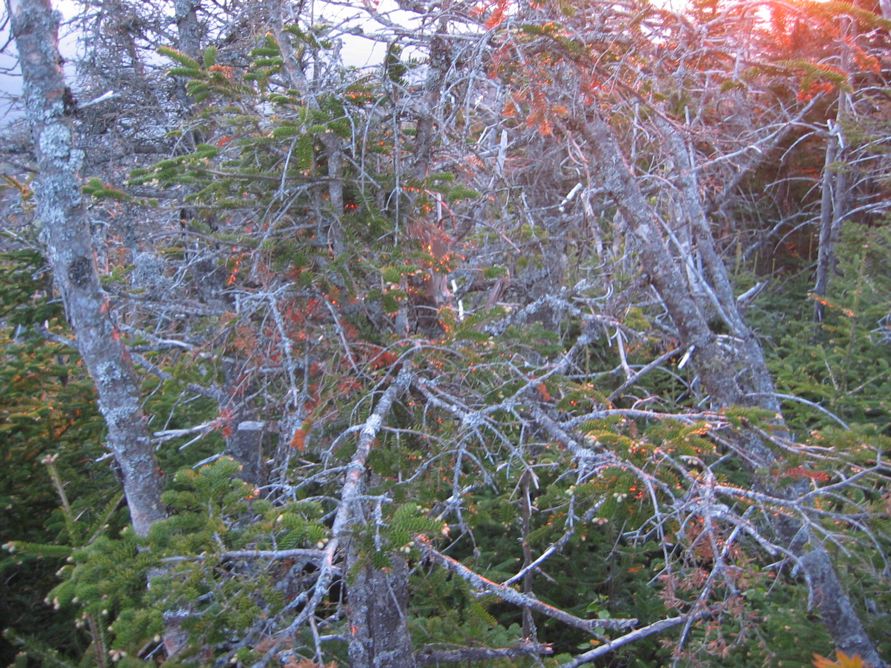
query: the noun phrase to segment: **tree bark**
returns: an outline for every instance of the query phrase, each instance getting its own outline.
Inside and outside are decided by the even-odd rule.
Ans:
[[[403,593],[403,583],[407,577],[407,569],[400,573],[377,571],[365,564],[361,565],[354,534],[361,521],[368,471],[367,464],[378,433],[396,401],[409,387],[414,377],[410,363],[406,362],[391,385],[384,392],[362,427],[356,449],[350,461],[340,494],[340,500],[331,528],[331,539],[325,547],[319,563],[319,570],[311,598],[290,625],[278,635],[284,639],[310,619],[328,593],[335,576],[337,556],[346,552],[345,559],[350,570],[355,570],[355,579],[348,583],[348,603],[347,616],[350,630],[349,655],[353,668],[369,668],[373,666],[414,667],[411,640],[406,627],[406,608],[402,607],[397,611],[384,612],[380,606],[408,603]],[[399,555],[394,555],[393,568],[401,569]],[[405,662],[398,663],[399,657],[405,657]]]
[[[39,173],[36,189],[37,213],[48,258],[83,360],[97,389],[99,407],[108,427],[108,444],[121,471],[125,493],[136,533],[144,537],[152,524],[166,516],[160,498],[161,480],[140,402],[138,381],[124,346],[108,312],[109,304],[100,286],[88,222],[82,200],[79,171],[84,155],[74,147],[69,105],[70,93],[65,86],[58,49],[58,14],[53,12],[49,0],[11,0],[10,5],[13,31],[21,62],[26,110],[36,153]]]
[[[328,182],[328,203],[326,208],[319,200],[318,210],[329,208],[331,219],[327,232],[327,242],[335,255],[342,254],[345,250],[343,227],[344,200],[343,181],[344,155],[343,141],[334,132],[329,130],[319,136],[324,152]],[[287,82],[304,96],[307,106],[314,111],[321,111],[316,92],[311,85],[303,68],[285,31],[285,14],[282,0],[267,0],[267,12],[270,29],[282,53],[282,70]]]
[[[201,62],[201,38],[197,12],[201,0],[174,0],[174,17],[177,30],[177,48],[182,52],[197,61]],[[175,81],[175,92],[186,118],[192,114],[193,101],[188,93],[186,79],[178,76]],[[192,148],[197,147],[203,140],[202,132],[194,127],[187,135]]]
[[[845,148],[843,134],[843,125],[848,105],[848,93],[839,89],[835,125],[828,121],[830,135],[827,140],[822,181],[818,254],[814,291],[815,298],[814,321],[818,325],[823,321],[825,314],[824,298],[828,293],[830,278],[836,267],[836,249],[843,220],[845,216],[845,202],[847,191],[847,179],[844,170],[836,170],[836,162],[844,158]],[[842,45],[841,70],[847,75],[850,61],[847,45]],[[842,34],[846,39],[852,31],[849,20],[842,18],[845,23]]]
[[[175,0],[174,7],[177,30],[179,50],[194,59],[199,59],[201,52],[200,25],[198,21],[197,12],[199,4],[198,0]]]
[[[349,647],[350,664],[356,668],[412,668],[416,665],[411,638],[407,623],[408,597],[408,567],[404,558],[395,554],[390,554],[391,568],[384,570],[375,567],[356,553],[355,545],[351,543],[347,561],[347,572],[354,575],[348,586],[349,617],[352,634]]]
[[[424,87],[424,95],[417,112],[416,131],[412,171],[414,178],[424,179],[429,173],[433,156],[436,129],[435,116],[442,99],[446,76],[451,65],[451,52],[447,39],[447,21],[441,20],[436,32],[430,42],[429,71]]]
[[[341,493],[341,504],[332,527],[333,543],[345,545],[347,573],[355,573],[354,578],[348,585],[347,598],[350,629],[349,655],[352,668],[414,668],[415,662],[411,637],[407,627],[408,605],[408,567],[400,554],[390,554],[391,568],[387,571],[375,568],[367,559],[358,553],[358,546],[353,534],[363,518],[370,516],[365,511],[367,504],[361,497],[365,489],[368,472],[366,468],[367,460],[378,431],[400,395],[407,390],[414,375],[407,364],[399,373],[392,385],[385,391],[372,414],[365,423]]]
[[[684,214],[690,227],[695,250],[699,256],[704,273],[700,284],[707,292],[711,304],[735,340],[736,352],[739,358],[741,376],[739,381],[745,390],[755,395],[746,402],[734,397],[717,397],[717,402],[738,403],[749,403],[753,399],[761,406],[779,414],[780,406],[775,397],[775,388],[759,342],[742,317],[733,290],[732,284],[714,240],[705,207],[701,199],[692,150],[688,143],[683,140],[678,129],[662,119],[658,119],[660,130],[665,137],[672,168],[680,193]]]
[[[681,266],[683,260],[673,256],[663,238],[659,221],[636,182],[609,125],[597,116],[579,127],[592,150],[601,180],[613,199],[637,245],[645,271],[664,303],[685,345],[693,348],[693,356],[702,384],[711,395],[713,403],[720,405],[751,404],[757,402],[741,384],[748,369],[755,369],[759,377],[769,376],[763,356],[746,359],[746,369],[720,345],[717,337],[710,327],[705,313]],[[772,395],[766,398],[757,397],[772,410],[778,411],[779,407]]]
[[[239,478],[252,485],[260,485],[264,483],[265,477],[263,450],[263,441],[266,425],[265,421],[249,420],[240,420],[231,435],[226,440],[226,453],[234,458],[242,467]]]

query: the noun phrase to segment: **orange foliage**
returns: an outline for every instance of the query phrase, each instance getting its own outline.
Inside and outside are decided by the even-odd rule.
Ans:
[[[228,80],[233,80],[234,76],[234,68],[230,66],[216,64],[208,68],[208,71],[217,73],[221,74]]]
[[[305,448],[305,440],[308,432],[306,422],[301,427],[295,430],[290,442],[290,446],[300,452],[303,452]]]
[[[358,380],[352,377],[346,377],[338,383],[338,394],[345,396],[349,395],[361,389],[362,385]]]
[[[454,239],[442,229],[434,224],[419,220],[410,223],[408,227],[408,236],[419,243],[426,252],[435,260],[442,260],[450,256],[451,248],[454,243]]]
[[[236,281],[239,274],[240,268],[245,254],[241,253],[234,258],[232,269],[226,281],[226,286],[231,287]]]
[[[383,351],[369,361],[371,368],[376,370],[385,368],[390,366],[397,361],[398,357],[395,353],[388,351]]]
[[[783,475],[789,478],[798,479],[807,478],[819,482],[826,482],[830,479],[830,475],[823,471],[815,471],[807,469],[801,466],[797,466],[786,470]]]
[[[859,655],[849,656],[841,651],[837,651],[836,656],[836,660],[829,659],[818,654],[814,654],[813,659],[813,664],[815,668],[869,668]]]
[[[537,385],[537,391],[541,399],[546,402],[552,402],[553,399],[545,383],[542,382]]]
[[[495,28],[501,24],[504,20],[508,4],[508,0],[498,0],[496,3],[495,8],[485,23],[485,27],[490,30]]]
[[[481,17],[491,10],[484,23],[485,29],[491,30],[504,23],[509,5],[509,0],[490,0],[479,4],[470,10],[471,15],[477,17]]]
[[[233,415],[231,409],[227,408],[222,408],[218,416],[213,422],[213,428],[221,433],[224,437],[228,438],[231,437],[234,431],[233,426]]]

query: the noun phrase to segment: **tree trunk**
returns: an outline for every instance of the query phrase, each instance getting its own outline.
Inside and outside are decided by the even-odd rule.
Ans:
[[[58,15],[53,12],[49,0],[11,0],[12,29],[21,61],[26,109],[37,158],[39,176],[36,188],[38,218],[49,261],[83,360],[97,389],[99,407],[108,427],[108,442],[122,473],[124,489],[136,533],[144,537],[152,524],[166,516],[160,499],[161,480],[140,402],[138,381],[124,347],[108,313],[109,304],[100,287],[88,223],[81,197],[79,169],[84,155],[74,147],[69,105],[70,93],[65,86],[58,49]]]
[[[263,485],[266,479],[263,452],[263,441],[266,425],[265,421],[249,420],[239,420],[231,436],[226,439],[226,453],[234,458],[242,467],[239,477],[250,485]]]
[[[747,404],[758,403],[742,385],[745,373],[757,374],[759,378],[769,377],[759,346],[755,350],[755,356],[745,360],[745,367],[720,345],[717,337],[710,327],[704,311],[682,268],[683,259],[674,257],[664,241],[658,219],[637,184],[626,162],[610,127],[601,119],[595,117],[579,128],[587,139],[595,157],[599,174],[606,189],[612,197],[637,245],[645,271],[662,299],[685,345],[693,348],[693,356],[702,384],[711,395],[713,403],[720,405]],[[779,410],[776,400],[771,396],[767,398],[757,397],[772,410]]]
[[[335,255],[343,254],[345,247],[343,228],[344,199],[343,184],[344,150],[342,140],[331,130],[320,135],[328,180],[328,199],[327,206],[323,205],[320,197],[318,205],[319,212],[328,207],[331,219],[327,229],[327,242]],[[307,106],[314,111],[320,111],[319,101],[295,52],[288,35],[285,31],[285,14],[282,0],[267,0],[267,13],[270,29],[282,53],[282,70],[288,83],[305,97]]]
[[[177,30],[179,50],[194,59],[199,59],[201,52],[200,27],[197,16],[199,0],[175,0],[174,7]]]
[[[346,572],[352,577],[348,584],[348,618],[350,630],[349,649],[350,662],[353,668],[413,668],[415,664],[411,638],[407,628],[408,594],[408,568],[400,554],[389,554],[391,566],[389,570],[379,569],[369,562],[367,556],[360,555],[354,534],[357,528],[369,514],[364,512],[366,505],[362,498],[366,489],[367,461],[379,429],[390,412],[397,397],[408,389],[413,376],[407,364],[399,373],[392,385],[384,392],[362,430],[341,491],[341,503],[332,525],[333,538],[327,548],[332,554],[339,545],[345,549]],[[320,574],[316,592],[326,592],[328,585]]]
[[[841,175],[833,174],[832,166],[836,159],[837,153],[836,138],[830,137],[827,143],[821,187],[822,186],[818,244],[818,253],[815,282],[813,292],[815,297],[814,320],[818,324],[823,321],[825,313],[824,299],[828,293],[829,280],[835,265],[835,248],[840,224],[835,203],[839,195],[837,187],[838,180]]]
[[[174,0],[175,23],[177,28],[177,48],[190,57],[201,62],[201,51],[200,26],[198,21],[197,12],[200,0]],[[193,102],[187,91],[186,79],[178,76],[175,80],[175,93],[187,118],[191,114]],[[186,133],[192,148],[197,147],[203,140],[202,133],[197,129],[193,129]]]
[[[719,256],[709,257],[708,250],[714,251],[714,244],[704,216],[697,222],[702,207],[695,200],[687,202],[687,215],[694,215],[698,249],[706,251],[706,262],[716,305],[720,306],[736,340],[730,345],[723,345],[712,330],[682,267],[685,259],[673,256],[663,238],[658,218],[640,189],[609,125],[595,114],[579,128],[588,141],[602,182],[614,201],[637,244],[644,269],[663,301],[685,345],[693,349],[693,360],[702,384],[715,406],[756,405],[773,411],[782,419],[762,350],[752,332],[746,327],[733,299],[726,295],[730,282]],[[849,654],[857,654],[875,668],[883,668],[885,664],[867,634],[822,544],[806,531],[806,540],[797,540],[791,545],[825,624],[837,647]],[[770,448],[756,436],[745,439],[746,452],[757,467],[769,467],[777,460]],[[789,543],[804,530],[800,524],[790,520],[773,526],[778,535]],[[692,179],[691,166],[675,146],[674,165],[682,181]],[[778,494],[799,494],[794,487],[788,490],[770,490]],[[685,191],[687,199],[699,197],[688,185]]]
[[[352,575],[347,594],[352,635],[349,647],[350,665],[354,668],[412,668],[416,666],[407,622],[408,598],[408,567],[404,558],[395,554],[390,555],[391,567],[387,570],[376,568],[358,555],[352,544],[349,550],[346,571]]]
[[[739,365],[741,387],[754,395],[746,397],[718,396],[717,401],[723,405],[738,403],[755,403],[776,413],[780,413],[780,406],[775,397],[775,388],[760,345],[741,315],[726,268],[715,244],[707,214],[700,195],[692,149],[682,138],[678,130],[668,122],[658,119],[660,130],[665,137],[673,170],[680,192],[684,214],[690,227],[695,249],[699,256],[704,273],[698,285],[704,289],[711,305],[734,338]]]
[[[422,179],[426,177],[430,170],[436,138],[436,130],[435,115],[442,99],[446,76],[451,66],[451,52],[447,39],[447,22],[443,19],[438,25],[437,30],[430,43],[429,70],[424,87],[424,96],[417,112],[416,129],[412,174],[415,178]]]
[[[827,140],[822,182],[818,255],[814,289],[815,301],[814,320],[818,325],[823,321],[825,313],[824,299],[828,293],[830,278],[836,267],[836,255],[835,251],[845,213],[845,203],[847,187],[847,180],[845,172],[836,168],[837,161],[844,157],[843,122],[845,118],[848,102],[848,93],[839,89],[835,125],[828,121],[830,135]],[[842,46],[841,67],[847,75],[849,64],[849,55],[847,46]],[[843,18],[845,24],[842,35],[846,38],[852,31],[850,22]]]

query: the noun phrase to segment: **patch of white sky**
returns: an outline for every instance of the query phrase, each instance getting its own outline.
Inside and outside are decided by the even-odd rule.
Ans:
[[[0,125],[6,120],[12,120],[18,117],[21,112],[17,103],[22,91],[22,84],[15,44],[10,33],[10,24],[7,20],[0,35],[0,45],[5,45],[5,49],[0,54],[0,101]],[[53,3],[54,9],[62,15],[62,24],[60,30],[60,52],[66,63],[65,68],[67,75],[74,76],[74,67],[73,63],[77,52],[77,36],[69,27],[68,21],[74,16],[78,9],[75,3],[69,0],[61,0]],[[6,11],[4,7],[3,15],[6,19]]]
[[[420,29],[432,30],[434,26],[429,17],[401,10],[395,0],[311,0],[300,19],[301,24],[327,23],[340,35],[341,47],[340,55],[344,65],[360,68],[374,67],[383,60],[389,40],[404,47],[404,57],[419,57],[420,53],[409,43],[407,36]],[[14,42],[10,39],[8,22],[0,36],[0,44],[8,43],[4,52],[0,53],[0,124],[20,115],[16,101],[21,94],[21,79],[18,69]],[[60,33],[60,51],[67,64],[66,71],[73,82],[74,66],[79,51],[84,45],[71,20],[81,9],[75,0],[53,0],[52,5],[63,17]],[[689,5],[689,0],[650,0],[671,11],[683,12]],[[6,105],[1,99],[6,97]]]
[[[373,0],[362,0],[334,2],[315,0],[311,5],[308,13],[301,17],[301,22],[318,23],[323,22],[332,26],[336,32],[342,32],[341,57],[345,65],[360,68],[372,67],[380,64],[386,53],[388,38],[381,36],[388,32],[391,39],[399,39],[392,34],[394,28],[401,27],[404,35],[418,27],[424,19],[418,15],[400,10],[395,0],[382,0],[372,5]],[[6,49],[0,55],[0,97],[5,98],[6,103],[0,102],[0,123],[17,117],[21,114],[16,101],[21,96],[22,87],[14,41],[10,39],[9,22],[0,33],[0,44],[7,44]],[[74,0],[54,0],[52,7],[62,15],[60,34],[60,52],[66,63],[66,73],[74,80],[74,66],[79,50],[83,48],[81,37],[70,22],[80,8]],[[375,20],[374,15],[380,17],[382,21]]]

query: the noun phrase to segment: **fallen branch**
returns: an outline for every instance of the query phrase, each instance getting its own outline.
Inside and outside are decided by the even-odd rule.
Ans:
[[[205,560],[210,556],[216,556],[223,560],[234,559],[258,559],[279,560],[295,558],[305,558],[313,560],[320,560],[326,552],[320,549],[299,549],[273,550],[239,550],[225,551],[217,555],[207,555],[203,554],[186,556],[173,556],[160,559],[162,563],[200,562]]]
[[[454,559],[436,550],[425,536],[417,536],[414,543],[429,560],[436,563],[450,572],[457,575],[481,591],[493,595],[506,602],[541,614],[588,633],[593,634],[600,629],[624,630],[638,624],[638,619],[582,619],[514,589],[500,584],[486,578],[473,571]]]
[[[584,664],[589,663],[622,647],[652,635],[657,634],[687,622],[692,615],[683,615],[677,617],[664,619],[626,634],[610,641],[596,648],[575,657],[571,660],[561,665],[560,668],[575,668]],[[710,616],[711,612],[705,611],[692,616],[694,621]]]
[[[531,642],[525,642],[515,647],[499,648],[487,648],[465,647],[450,649],[435,649],[431,647],[427,647],[416,653],[415,660],[420,665],[437,665],[441,663],[455,663],[477,661],[486,661],[523,656],[549,656],[553,654],[553,649],[550,644],[543,644]]]

